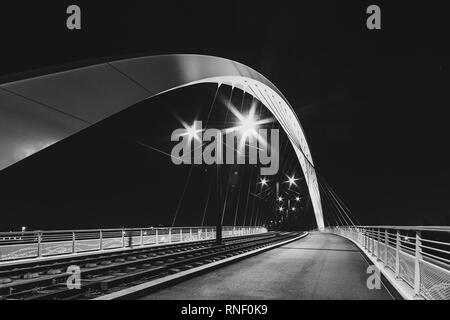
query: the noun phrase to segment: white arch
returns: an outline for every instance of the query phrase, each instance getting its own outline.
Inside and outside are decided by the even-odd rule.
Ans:
[[[209,83],[228,84],[232,86],[239,87],[259,100],[270,110],[287,134],[297,155],[307,183],[319,230],[324,228],[323,216],[317,178],[311,154],[301,124],[286,98],[281,93],[269,80],[248,66],[226,59],[216,57],[196,55],[163,55],[121,60],[109,62],[17,81],[0,85],[0,170],[21,160],[89,126],[141,101],[174,89],[200,83]]]

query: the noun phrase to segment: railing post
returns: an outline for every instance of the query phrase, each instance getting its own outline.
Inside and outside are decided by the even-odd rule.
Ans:
[[[158,229],[155,229],[155,244],[159,244],[158,233]]]
[[[388,231],[389,230],[385,229],[385,251],[384,255],[385,259],[384,264],[385,262],[385,267],[389,266],[388,265],[388,247],[389,243],[388,236]]]
[[[400,247],[400,231],[398,230],[396,230],[396,253],[395,270],[395,276],[398,280],[399,276],[400,270],[400,263],[399,259],[400,259],[399,255]]]
[[[143,236],[143,229],[140,229],[140,237],[141,241],[140,239],[140,245],[143,246],[144,245]]]
[[[375,246],[376,242],[376,233],[375,228],[372,228],[372,255],[373,257],[376,256]]]
[[[169,243],[172,243],[172,230],[170,227],[168,232],[170,233],[168,233],[169,237]]]
[[[192,241],[192,235],[193,237],[192,229],[191,227],[189,230],[189,241]]]
[[[421,280],[420,269],[420,261],[422,258],[422,250],[421,246],[422,244],[420,231],[416,231],[415,248],[415,261],[414,282],[414,290],[415,298],[419,298],[420,296],[420,284]]]
[[[102,230],[99,230],[99,243],[100,241],[99,246],[99,250],[103,250],[103,234]]]
[[[367,231],[366,229],[362,229],[365,231],[363,231],[364,245],[364,249],[368,250],[368,244],[367,246],[368,240],[367,235]]]
[[[381,261],[382,260],[380,256],[381,255],[380,248],[381,241],[380,228],[378,228],[377,231],[377,261]]]
[[[182,230],[184,229],[180,228],[180,242],[183,242],[183,234]]]
[[[122,237],[122,248],[126,247],[125,246],[125,238],[124,240],[125,236],[125,230],[123,229],[121,229]]]
[[[42,256],[42,233],[39,231],[38,230],[37,237],[37,256],[40,257]]]
[[[76,253],[76,240],[75,231],[72,231],[72,253]]]

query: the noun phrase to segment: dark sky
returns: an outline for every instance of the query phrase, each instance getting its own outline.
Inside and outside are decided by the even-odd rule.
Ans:
[[[439,3],[402,1],[378,2],[382,11],[382,30],[370,31],[365,28],[365,9],[370,3],[362,1],[294,1],[285,2],[237,1],[152,1],[76,2],[82,7],[83,31],[71,32],[65,28],[65,8],[72,3],[43,1],[30,3],[16,0],[15,4],[3,4],[0,12],[1,46],[0,75],[4,81],[46,72],[38,69],[66,65],[78,65],[80,61],[100,61],[120,57],[166,53],[195,53],[222,56],[251,66],[269,78],[285,95],[297,112],[307,135],[318,172],[334,189],[363,224],[450,224],[448,202],[450,173],[448,152],[449,62],[449,35],[446,12]],[[2,182],[2,193],[13,190]],[[18,173],[15,179],[25,183],[23,176]],[[13,176],[10,170],[3,175]],[[81,207],[73,197],[72,202]]]

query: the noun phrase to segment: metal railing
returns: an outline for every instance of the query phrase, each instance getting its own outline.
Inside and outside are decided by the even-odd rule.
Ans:
[[[352,227],[328,227],[324,231],[344,236],[356,242],[363,250],[374,258],[385,268],[393,272],[395,281],[403,281],[409,286],[413,293],[413,298],[436,300],[450,300],[450,227],[407,227],[385,226],[354,226]]]
[[[123,248],[131,248],[164,244],[177,243],[214,239],[216,236],[215,227],[181,227],[177,228],[146,228],[79,230],[47,231],[12,232],[0,233],[0,262],[42,257],[47,257],[68,254],[82,253]],[[222,237],[242,236],[267,232],[267,229],[263,227],[223,227],[222,232]]]

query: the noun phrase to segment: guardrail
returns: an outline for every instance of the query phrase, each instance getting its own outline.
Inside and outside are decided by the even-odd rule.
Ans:
[[[415,299],[450,300],[450,227],[406,227],[384,226],[355,226],[353,227],[335,227],[327,228],[323,231],[344,236],[354,241],[369,254],[379,262],[383,267],[392,271],[394,275],[395,281],[404,281],[412,290]]]
[[[146,228],[79,230],[45,231],[10,232],[4,233],[0,233],[0,262],[24,259],[90,252],[124,248],[150,246],[154,245],[194,241],[214,239],[216,236],[215,227],[181,227],[179,228]],[[262,227],[223,227],[222,232],[222,237],[242,236],[267,232],[267,229]]]

